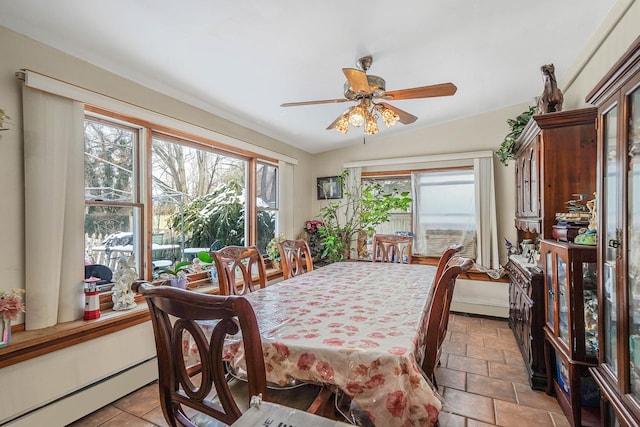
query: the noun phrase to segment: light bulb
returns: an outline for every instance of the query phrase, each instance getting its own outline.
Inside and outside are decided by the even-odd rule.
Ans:
[[[381,112],[384,122],[387,127],[390,127],[396,124],[399,119],[399,116],[394,112],[390,109],[386,108],[383,108]]]
[[[344,134],[348,133],[349,127],[349,121],[346,115],[341,116],[335,125],[335,129]]]
[[[355,127],[359,127],[363,125],[365,121],[365,112],[363,108],[359,105],[352,110],[352,111],[349,115],[349,123]]]

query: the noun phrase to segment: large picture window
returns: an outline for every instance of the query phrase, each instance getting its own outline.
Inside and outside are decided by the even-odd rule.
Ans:
[[[199,252],[214,250],[230,245],[258,245],[262,250],[277,231],[278,215],[278,165],[246,155],[221,149],[213,143],[192,140],[102,118],[87,116],[85,120],[85,264],[102,264],[114,271],[121,256],[133,256],[140,276],[151,280],[157,271],[168,268],[180,261],[192,261]]]
[[[375,182],[380,185],[385,192],[406,191],[413,195],[414,200],[411,209],[406,212],[392,212],[390,220],[376,227],[376,233],[385,234],[408,234],[414,236],[413,254],[418,256],[439,257],[449,245],[456,243],[464,245],[463,255],[475,258],[476,246],[475,181],[473,167],[442,170],[437,169],[431,170],[406,172],[401,176],[379,176],[375,174],[370,176],[363,172],[362,183]]]

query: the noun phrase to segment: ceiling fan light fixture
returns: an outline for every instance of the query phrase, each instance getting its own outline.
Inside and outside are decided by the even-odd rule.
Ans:
[[[349,127],[349,121],[348,114],[345,114],[337,121],[335,125],[335,129],[344,134],[348,133]]]
[[[387,127],[388,128],[393,126],[397,123],[399,119],[399,115],[395,113],[395,112],[388,108],[382,107],[381,110],[381,114],[384,122]]]
[[[377,117],[368,113],[367,118],[365,125],[364,132],[367,135],[373,135],[377,134],[379,129],[378,126],[377,121]]]
[[[348,120],[350,124],[356,127],[360,127],[365,123],[366,109],[360,104],[353,109],[349,115],[349,119]]]

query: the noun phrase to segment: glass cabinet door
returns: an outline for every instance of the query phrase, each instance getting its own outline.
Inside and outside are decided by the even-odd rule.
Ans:
[[[601,216],[605,220],[599,226],[603,229],[599,232],[604,239],[604,254],[602,275],[603,285],[603,305],[602,309],[604,326],[604,330],[599,332],[603,335],[603,360],[616,375],[618,371],[617,356],[617,324],[616,320],[617,282],[616,264],[617,258],[617,249],[621,243],[618,228],[618,203],[617,191],[619,184],[617,160],[617,105],[603,115],[604,135],[603,154],[603,180],[602,211]]]
[[[627,194],[628,218],[627,241],[627,262],[629,302],[629,351],[630,373],[630,390],[636,400],[640,400],[640,89],[636,89],[629,98],[629,122],[627,152],[628,157]]]
[[[558,295],[558,335],[568,348],[573,348],[573,345],[569,346],[569,316],[568,287],[567,264],[565,260],[556,253],[556,272]]]
[[[597,357],[598,353],[598,334],[597,315],[598,311],[597,288],[597,264],[594,262],[582,262],[582,273],[583,300],[585,333],[585,352],[587,356]]]
[[[554,311],[555,303],[555,292],[553,286],[553,275],[552,252],[548,250],[545,255],[545,276],[547,304],[547,322],[551,329],[555,333]]]

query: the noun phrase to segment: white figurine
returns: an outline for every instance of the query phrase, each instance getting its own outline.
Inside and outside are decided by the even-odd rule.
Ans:
[[[112,300],[113,302],[113,310],[119,311],[132,309],[137,305],[135,301],[135,295],[131,288],[132,284],[138,277],[135,267],[135,262],[134,257],[132,254],[128,259],[124,256],[121,256],[118,260],[118,265],[114,275],[115,284],[113,288]]]

